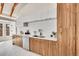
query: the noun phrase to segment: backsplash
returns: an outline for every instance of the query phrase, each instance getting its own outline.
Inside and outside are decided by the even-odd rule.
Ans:
[[[46,37],[51,37],[49,36],[53,33],[51,32],[57,32],[57,20],[55,19],[53,20],[49,20],[40,22],[36,22],[30,23],[28,25],[29,30],[32,36],[33,34],[34,36],[34,31],[36,31],[36,33],[39,37],[40,34],[39,29],[43,30],[42,31],[42,35]]]

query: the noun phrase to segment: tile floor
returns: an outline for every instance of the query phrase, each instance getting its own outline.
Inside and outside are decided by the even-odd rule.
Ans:
[[[41,56],[39,55],[38,54],[27,51],[22,48],[19,47],[11,44],[12,42],[13,41],[10,40],[6,41],[0,42],[0,56]]]

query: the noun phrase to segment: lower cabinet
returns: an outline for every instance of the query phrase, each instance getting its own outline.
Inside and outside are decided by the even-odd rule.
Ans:
[[[35,53],[45,56],[57,56],[58,54],[58,45],[57,41],[51,41],[53,40],[49,41],[51,40],[45,40],[43,39],[30,37],[29,40],[29,50]],[[21,36],[14,36],[13,40],[13,44],[23,48],[23,45]]]
[[[29,50],[33,52],[37,53],[44,56],[51,56],[56,55],[54,56],[58,55],[58,46],[57,41],[52,41],[46,40],[35,38],[30,37],[29,44]]]
[[[22,38],[21,36],[14,36],[13,39],[13,45],[16,45],[20,47],[23,47]]]

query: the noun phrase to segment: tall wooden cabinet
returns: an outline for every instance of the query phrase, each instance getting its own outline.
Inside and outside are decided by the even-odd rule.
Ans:
[[[59,47],[60,47],[59,50],[59,55],[78,55],[79,57],[79,3],[70,3],[64,4],[66,3],[60,4],[61,3],[57,4],[57,19],[58,29],[58,33]]]
[[[77,4],[76,5],[76,13],[75,11],[76,15],[76,55],[78,55],[79,57],[79,3]]]
[[[76,21],[75,23],[76,17],[76,12],[75,14],[76,8],[76,4],[72,3],[58,3],[57,6],[57,28],[58,34],[57,32],[58,36],[58,41],[59,45],[58,43],[59,47],[58,50],[59,48],[59,53],[58,51],[59,55],[67,55],[65,56],[69,55],[68,56],[72,55],[76,55],[76,47],[75,49],[76,45],[76,42],[75,44],[76,40]]]

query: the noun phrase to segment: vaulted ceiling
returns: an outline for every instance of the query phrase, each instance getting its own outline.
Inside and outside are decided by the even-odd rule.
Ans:
[[[0,3],[0,16],[5,16],[12,17],[16,18],[18,14],[22,8],[23,7],[25,7],[23,6],[27,4],[24,4],[20,3],[22,4],[14,3]]]
[[[53,17],[56,13],[55,14],[56,8],[56,4],[44,3],[0,3],[0,19],[1,17],[4,18],[4,17],[7,18],[12,19],[10,18],[14,19],[17,18],[21,19],[22,18],[26,20],[27,18],[29,21],[29,17],[32,21],[33,18],[34,20],[37,16],[39,18],[41,14],[42,16],[40,17],[46,17],[44,16],[48,17],[47,16],[49,17],[51,14]],[[52,14],[53,14],[54,15],[52,15]],[[35,17],[35,18],[34,18],[34,17]]]

